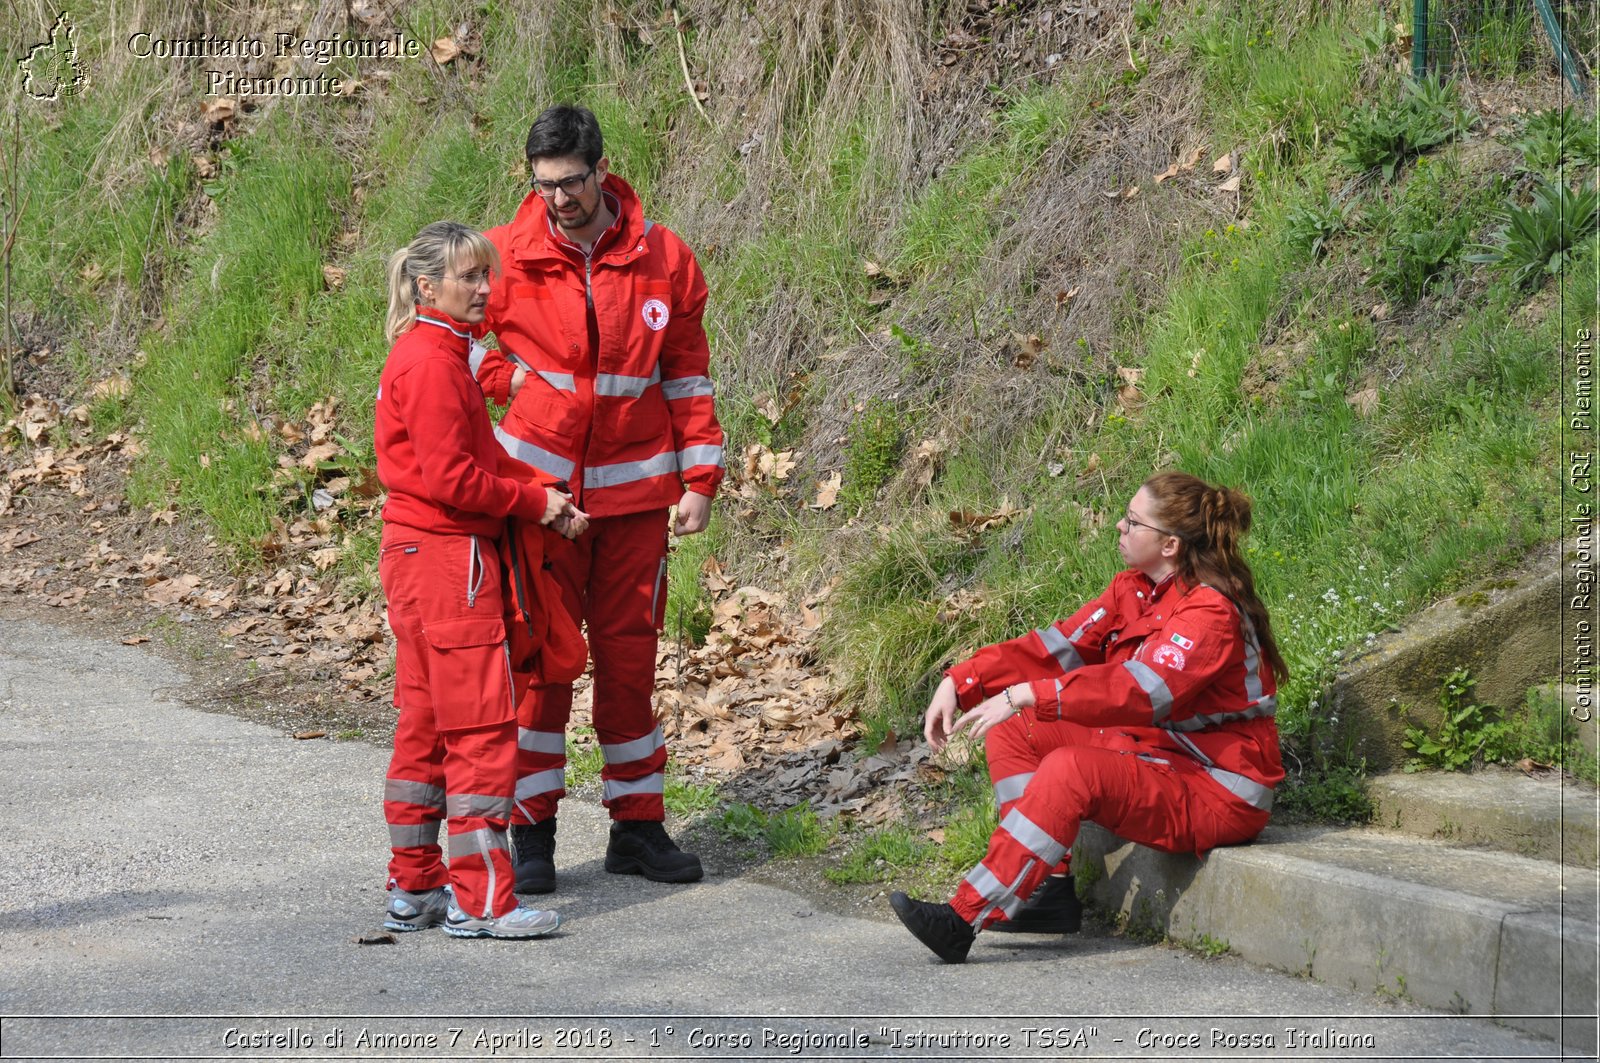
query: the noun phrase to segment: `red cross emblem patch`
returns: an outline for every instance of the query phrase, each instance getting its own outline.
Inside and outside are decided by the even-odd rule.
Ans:
[[[667,305],[659,299],[650,299],[642,306],[642,316],[647,326],[654,331],[659,331],[667,325],[670,315]]]

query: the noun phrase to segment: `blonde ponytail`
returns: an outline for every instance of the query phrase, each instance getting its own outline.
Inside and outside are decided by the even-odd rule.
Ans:
[[[407,267],[410,250],[409,246],[396,251],[390,256],[387,270],[389,299],[385,327],[385,337],[391,343],[401,334],[407,331],[415,324],[418,295],[414,279],[408,275]]]

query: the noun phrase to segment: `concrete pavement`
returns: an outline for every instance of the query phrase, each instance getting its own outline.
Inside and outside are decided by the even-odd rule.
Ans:
[[[983,937],[966,966],[944,967],[895,923],[829,914],[797,895],[716,872],[694,887],[669,887],[602,872],[605,821],[594,801],[572,800],[562,811],[560,892],[541,900],[568,920],[558,936],[529,942],[459,941],[436,931],[399,936],[396,945],[357,945],[353,939],[380,931],[386,847],[380,797],[387,752],[359,742],[296,741],[273,729],[174,702],[187,677],[153,653],[14,616],[0,619],[0,776],[8,785],[0,865],[0,1058],[683,1058],[1296,1058],[1555,1058],[1555,1043],[1480,1019],[1417,1008],[1402,999],[1286,976],[1225,956],[1217,958],[1095,934],[1063,939]]]

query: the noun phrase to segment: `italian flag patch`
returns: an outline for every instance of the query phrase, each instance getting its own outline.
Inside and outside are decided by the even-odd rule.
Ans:
[[[1170,637],[1171,642],[1176,645],[1185,650],[1192,649],[1194,645],[1193,640],[1189,639],[1178,633],[1174,632]]]

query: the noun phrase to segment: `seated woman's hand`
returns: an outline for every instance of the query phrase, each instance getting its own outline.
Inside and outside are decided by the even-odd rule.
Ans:
[[[925,714],[924,734],[931,748],[936,752],[942,749],[949,739],[955,719],[957,704],[954,683],[947,675],[939,685]]]
[[[989,697],[964,715],[949,732],[950,738],[966,728],[973,740],[980,740],[994,727],[1004,722],[1023,709],[1031,707],[1035,701],[1030,684],[1023,683],[1008,687],[999,694]]]

